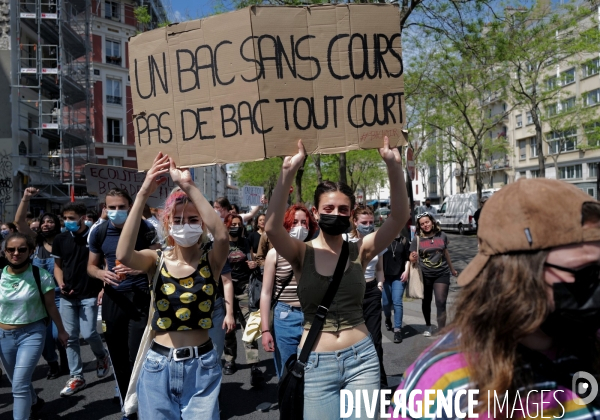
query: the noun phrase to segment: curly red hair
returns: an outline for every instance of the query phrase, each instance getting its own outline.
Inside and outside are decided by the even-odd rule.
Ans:
[[[314,218],[311,213],[304,205],[300,204],[294,204],[288,208],[284,216],[284,228],[289,232],[293,226],[296,212],[301,211],[305,213],[307,217],[307,222],[308,234],[307,238],[312,239],[316,231],[318,226]]]

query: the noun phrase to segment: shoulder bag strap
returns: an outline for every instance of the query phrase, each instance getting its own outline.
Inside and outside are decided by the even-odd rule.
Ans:
[[[152,281],[152,294],[154,297],[156,286],[157,280],[164,261],[164,252],[163,252],[159,250],[157,253],[159,257],[159,259]]]
[[[315,344],[317,338],[322,328],[330,306],[340,285],[348,258],[349,252],[349,245],[347,241],[343,241],[341,253],[339,258],[331,281],[328,287],[324,297],[318,309],[306,339],[298,360],[301,363],[296,363],[296,365],[303,370],[306,362]]]
[[[41,279],[40,272],[38,267],[34,265],[31,265],[32,270],[33,274],[38,290],[43,308],[46,313],[46,316],[50,316],[49,315],[46,308],[44,296],[41,285]]]
[[[272,301],[271,306],[271,310],[274,308],[278,301],[285,288],[290,284],[293,277],[294,277],[294,274],[293,267],[290,274],[282,283],[281,288],[275,297]],[[277,269],[278,256],[277,252],[276,255],[276,267]]]

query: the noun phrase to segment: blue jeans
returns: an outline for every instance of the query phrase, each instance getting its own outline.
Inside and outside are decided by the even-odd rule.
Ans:
[[[11,330],[0,329],[0,358],[8,377],[11,382],[14,401],[13,410],[13,420],[25,420],[29,419],[32,404],[38,401],[32,383],[32,377],[34,370],[41,355],[46,333],[45,323],[41,320],[17,329]]]
[[[393,304],[394,312],[394,329],[402,329],[403,307],[403,296],[406,284],[398,279],[391,280],[386,278],[386,279],[383,285],[383,291],[382,300],[383,310],[386,318],[391,318],[391,310]]]
[[[349,347],[341,350],[330,352],[311,352],[305,368],[304,407],[304,418],[330,420],[340,418],[340,393],[342,389],[351,391],[355,395],[355,390],[367,390],[370,399],[374,390],[380,390],[380,369],[378,356],[370,336]],[[364,415],[364,407],[361,407],[362,414]],[[296,354],[300,356],[300,348]],[[376,414],[380,410],[376,407]]]
[[[213,313],[212,317],[213,325],[209,330],[209,336],[213,342],[220,360],[224,350],[226,330],[221,327],[225,318],[226,312],[224,300],[222,297],[218,297],[215,301]]]
[[[138,405],[138,415],[141,420],[158,420],[187,419],[219,420],[219,407],[218,398],[222,378],[220,358],[214,349],[199,357],[180,361],[158,354],[150,349],[147,354],[137,383]]]
[[[98,307],[96,298],[78,299],[68,299],[63,297],[59,309],[60,313],[65,329],[69,335],[66,352],[71,377],[78,377],[83,378],[83,365],[80,353],[79,335],[81,334],[84,340],[89,344],[92,351],[98,360],[102,360],[106,355],[102,340],[97,331],[97,323]]]
[[[282,376],[284,366],[291,355],[295,354],[300,343],[303,331],[303,323],[304,317],[301,308],[291,306],[282,302],[278,302],[274,308],[273,329],[273,335],[275,342],[274,362],[276,371],[279,378]]]

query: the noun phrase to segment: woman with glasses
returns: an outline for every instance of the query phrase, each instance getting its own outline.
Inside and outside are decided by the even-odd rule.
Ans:
[[[207,200],[194,183],[188,170],[181,170],[177,168],[173,159],[159,152],[147,173],[143,184],[138,193],[122,231],[116,251],[116,258],[131,269],[145,272],[150,280],[159,269],[151,305],[155,311],[150,324],[156,335],[145,357],[137,384],[139,418],[160,420],[186,418],[219,419],[218,396],[222,379],[219,357],[207,331],[213,326],[213,316],[217,285],[216,280],[225,262],[228,246],[225,228]],[[150,249],[135,251],[135,243],[146,201],[166,179],[167,172],[178,188],[174,189],[165,202],[159,226],[163,231],[167,247],[163,253]],[[206,228],[214,235],[214,243],[210,253],[204,246]],[[159,268],[162,253],[163,261]]]
[[[15,216],[15,223],[19,232],[34,238],[36,245],[33,255],[33,265],[44,269],[52,276],[55,286],[55,305],[60,309],[60,297],[61,289],[54,278],[54,257],[52,254],[52,249],[54,238],[61,233],[60,226],[60,222],[58,216],[52,213],[45,213],[40,219],[39,228],[36,232],[32,227],[33,223],[29,226],[26,220],[29,204],[32,198],[39,193],[39,190],[33,187],[28,187],[25,190]],[[58,330],[55,324],[51,322],[47,327],[45,346],[42,355],[48,364],[49,368],[47,376],[48,380],[57,379],[60,375],[59,358],[56,353],[56,348],[58,348],[60,356],[60,360],[63,371],[68,371],[68,365],[66,349],[58,344]]]
[[[434,294],[437,311],[438,329],[444,328],[446,324],[446,302],[449,290],[450,280],[450,274],[457,276],[457,272],[453,267],[448,250],[449,241],[447,235],[439,228],[433,216],[426,212],[417,216],[416,235],[410,246],[410,262],[418,262],[421,271],[424,285],[424,298],[422,302],[422,310],[426,323],[426,327],[423,335],[430,338],[432,334],[431,317],[431,302]],[[406,271],[402,278],[406,278]]]
[[[42,399],[37,397],[31,382],[33,373],[44,347],[46,331],[46,319],[48,315],[56,325],[58,330],[58,338],[62,345],[66,346],[68,335],[64,328],[55,303],[53,278],[46,270],[32,266],[30,258],[35,248],[35,244],[32,238],[21,233],[12,233],[6,239],[4,252],[9,264],[3,269],[0,279],[0,358],[12,385],[12,390],[14,401],[12,417],[16,420],[28,420],[30,415],[39,411],[44,403]]]
[[[398,389],[408,395],[428,392],[452,398],[445,406],[453,406],[452,412],[437,412],[437,418],[465,417],[468,402],[461,396],[474,389],[471,418],[530,418],[595,419],[600,416],[600,398],[597,391],[597,380],[600,369],[599,331],[600,325],[600,203],[574,186],[562,181],[546,179],[523,179],[504,187],[490,197],[481,214],[478,235],[480,247],[476,256],[459,276],[458,284],[463,288],[455,305],[456,314],[449,329],[408,368]],[[403,400],[393,401],[392,418],[409,418],[408,411],[423,403],[423,397],[408,401],[404,416],[401,409]],[[430,408],[430,413],[421,413],[420,418],[436,417],[435,408]]]

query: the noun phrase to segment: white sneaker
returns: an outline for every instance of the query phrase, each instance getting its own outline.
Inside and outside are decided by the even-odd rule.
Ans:
[[[431,326],[427,326],[423,334],[424,337],[431,337],[432,335],[432,328]]]

